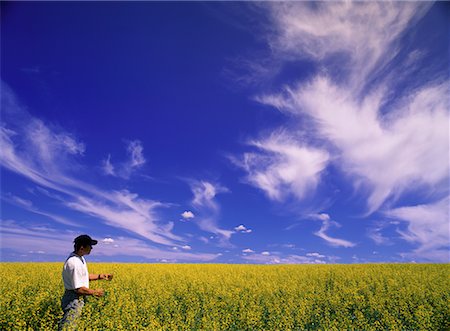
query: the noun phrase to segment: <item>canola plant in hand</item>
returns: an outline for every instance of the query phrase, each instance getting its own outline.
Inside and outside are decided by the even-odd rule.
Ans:
[[[176,264],[108,264],[90,263],[90,273],[108,269],[114,274],[114,281],[102,284],[106,292],[103,298],[88,298],[78,323],[78,330],[341,330],[345,329],[370,330],[450,330],[450,264],[306,265],[286,265],[272,266],[250,265]],[[61,278],[61,263],[0,263],[0,330],[56,330],[58,321],[62,316],[60,301],[63,290]]]

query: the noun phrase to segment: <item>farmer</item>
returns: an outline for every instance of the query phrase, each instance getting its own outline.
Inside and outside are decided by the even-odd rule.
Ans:
[[[105,294],[103,289],[89,289],[89,281],[98,280],[112,280],[113,274],[89,274],[84,256],[90,254],[93,246],[97,244],[97,240],[92,239],[89,235],[81,235],[74,239],[74,252],[71,253],[65,262],[62,274],[65,292],[61,300],[61,304],[64,314],[63,318],[59,322],[58,330],[75,329],[77,319],[80,315],[84,304],[84,296],[90,296],[101,297]]]

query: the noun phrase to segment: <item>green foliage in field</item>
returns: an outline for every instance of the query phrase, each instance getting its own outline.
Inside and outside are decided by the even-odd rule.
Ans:
[[[88,265],[90,273],[113,272],[115,277],[112,282],[91,282],[91,288],[104,288],[108,294],[102,299],[89,298],[78,324],[80,330],[344,330],[450,330],[450,311],[449,307],[450,291],[449,265],[296,265],[270,266],[234,265],[168,265],[146,264],[102,264],[92,263]],[[61,276],[62,263],[1,263],[0,329],[5,330],[54,330],[62,314],[59,301],[63,291]]]

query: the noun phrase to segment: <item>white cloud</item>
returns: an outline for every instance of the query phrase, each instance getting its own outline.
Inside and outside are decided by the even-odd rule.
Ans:
[[[247,179],[249,183],[264,191],[271,200],[282,201],[290,194],[301,200],[305,195],[314,191],[319,181],[320,174],[327,164],[329,157],[328,152],[315,148],[307,146],[298,139],[286,132],[281,131],[272,133],[270,136],[258,141],[251,142],[250,145],[256,147],[258,151],[245,153],[241,159],[237,158],[233,158],[234,163],[244,169],[247,173]]]
[[[141,167],[146,161],[143,155],[143,148],[142,143],[138,140],[133,140],[135,141],[130,141],[127,148],[130,158],[129,163],[130,167],[135,168]]]
[[[253,231],[250,229],[248,229],[243,225],[242,224],[238,226],[233,229],[237,232],[244,233],[250,233]]]
[[[44,216],[57,222],[66,225],[74,227],[79,227],[82,225],[75,222],[67,219],[59,215],[52,213],[43,211],[34,205],[32,201],[25,199],[19,197],[11,194],[6,194],[1,196],[2,200],[14,205],[22,208],[27,211],[35,214]]]
[[[328,242],[330,245],[340,247],[338,246],[346,247],[346,248],[355,246],[355,244],[349,241],[341,239],[331,237],[325,233],[328,229],[330,225],[324,224],[319,231],[314,234]]]
[[[234,228],[236,231],[245,231],[246,229],[247,228],[243,225],[240,225]]]
[[[335,238],[330,236],[326,233],[332,225],[335,226],[340,227],[340,224],[336,222],[331,220],[330,216],[328,214],[322,213],[323,214],[311,215],[310,218],[320,220],[322,221],[322,225],[319,231],[313,233],[324,240],[331,245],[337,247],[346,247],[344,248],[354,247],[356,244],[346,240],[342,239]]]
[[[73,135],[59,128],[47,125],[42,121],[32,117],[20,107],[12,91],[2,82],[2,109],[6,115],[0,131],[0,165],[4,168],[23,176],[46,188],[59,193],[51,195],[61,202],[64,206],[102,220],[107,224],[141,236],[152,241],[166,245],[172,245],[183,239],[172,233],[173,223],[164,223],[159,220],[155,210],[166,205],[160,202],[142,199],[136,194],[125,190],[121,191],[106,191],[79,179],[83,167],[77,158],[84,152],[84,144],[77,141]],[[142,155],[142,145],[138,140],[129,143],[130,161],[130,167],[140,167],[144,162]],[[78,226],[73,222],[68,222],[59,216],[27,206],[30,211],[44,215],[62,223]]]
[[[7,194],[6,196],[1,195],[3,196],[1,197],[7,200],[11,200],[16,204],[24,207],[28,209],[29,209],[33,208],[33,204],[32,201],[25,199],[19,197],[11,194]]]
[[[34,254],[44,254],[47,252],[40,250],[38,251],[30,251],[27,253]]]
[[[233,231],[221,229],[218,224],[218,220],[220,213],[220,207],[215,198],[217,194],[222,193],[229,192],[228,189],[216,183],[212,183],[207,181],[191,181],[190,184],[192,192],[194,196],[192,204],[198,211],[195,224],[197,224],[201,230],[213,233],[220,236],[220,241],[222,245],[229,245],[229,239],[234,232]]]
[[[34,189],[32,188],[28,191],[31,193],[37,195],[38,193],[46,196],[55,200],[59,201],[63,200],[63,198],[62,196],[55,193],[49,191],[40,186],[36,186],[36,188]]]
[[[411,253],[407,254],[409,257],[425,259],[435,261],[450,262],[450,256],[449,246],[450,242],[450,217],[449,212],[450,198],[447,197],[434,203],[395,208],[386,212],[386,216],[400,220],[408,224],[406,231],[397,230],[403,239],[419,246]]]
[[[266,256],[270,255],[270,253],[271,252],[265,251],[260,254]]]
[[[107,159],[102,162],[102,168],[105,175],[117,176],[125,179],[129,179],[132,174],[137,170],[141,168],[146,162],[146,160],[143,155],[143,147],[142,143],[138,140],[136,140],[127,142],[127,147],[128,159],[124,162],[114,165],[111,162],[111,155],[109,154]]]
[[[207,244],[209,243],[209,239],[203,236],[200,236],[198,239],[202,242],[206,244]]]
[[[35,182],[46,187],[58,190],[60,187],[52,178],[56,177],[64,180],[60,173],[63,168],[67,168],[66,158],[68,154],[57,145],[53,144],[54,139],[51,136],[44,140],[49,141],[49,145],[40,147],[36,145],[41,139],[37,139],[32,144],[26,140],[32,140],[34,136],[42,135],[42,132],[39,133],[35,132],[35,125],[31,124],[28,127],[25,121],[23,131],[23,137],[19,132],[6,128],[3,124],[0,128],[0,140],[2,148],[0,151],[0,162],[1,166],[29,178]],[[58,155],[58,163],[52,158]],[[27,119],[31,122],[36,121]],[[2,90],[2,98],[4,92]]]
[[[83,143],[76,140],[72,134],[60,130],[54,129],[53,130],[42,121],[31,117],[29,123],[24,123],[29,133],[25,138],[25,143],[31,145],[37,155],[39,153],[39,159],[33,159],[37,164],[44,166],[48,169],[53,167],[52,161],[57,157],[66,158],[67,155],[81,155],[85,152],[85,147]]]
[[[48,247],[52,247],[52,254],[61,256],[62,259],[73,250],[73,240],[79,233],[68,231],[61,231],[48,228],[39,230],[35,227],[31,229],[29,224],[23,225],[17,222],[11,220],[7,221],[2,220],[0,230],[2,241],[2,248],[7,248],[19,253],[26,253],[31,250],[36,252],[41,251],[47,252]],[[103,244],[93,251],[89,258],[116,257],[119,253],[121,256],[140,257],[151,260],[154,259],[162,259],[186,261],[211,261],[217,258],[217,254],[182,252],[169,249],[166,250],[154,247],[141,240],[129,237],[118,237],[114,239],[114,245],[108,244]],[[96,234],[92,232],[91,236],[96,239]]]
[[[65,150],[69,153],[74,155],[79,154],[84,154],[85,150],[85,146],[83,143],[79,142],[72,136],[65,133],[54,136],[56,139],[58,144],[65,147]]]
[[[288,111],[297,114],[309,114],[315,121],[319,138],[328,140],[331,145],[339,151],[335,163],[350,175],[354,176],[355,182],[365,183],[371,190],[368,200],[369,213],[378,209],[388,197],[393,198],[403,192],[419,184],[431,187],[444,183],[448,179],[449,169],[449,114],[447,110],[447,94],[448,86],[444,84],[425,87],[400,103],[385,117],[380,116],[382,94],[365,96],[361,102],[351,91],[341,88],[330,82],[328,78],[322,76],[309,83],[288,92],[287,99],[291,106]]]
[[[115,242],[113,238],[108,237],[103,239],[102,238],[102,243],[109,244],[111,244]]]
[[[305,255],[309,257],[324,258],[325,256],[320,254],[316,252],[312,252],[314,253],[308,253]]]
[[[65,254],[73,250],[73,239],[77,236],[67,231],[58,231],[49,227],[41,229],[35,226],[30,226],[30,224],[24,225],[12,220],[2,220],[1,223],[0,230],[2,241],[2,248],[7,248],[23,254],[30,251],[47,250],[50,246],[55,254]]]
[[[192,247],[188,245],[185,245],[181,247],[183,250],[191,250],[192,248]]]
[[[207,181],[191,181],[191,189],[194,196],[192,203],[195,207],[200,208],[206,208],[210,209],[214,211],[219,210],[219,206],[215,200],[216,194],[228,192],[228,189],[216,183],[212,183]]]
[[[104,220],[106,224],[119,228],[133,232],[154,242],[165,245],[172,245],[174,241],[181,241],[181,238],[170,233],[174,224],[168,222],[164,225],[158,225],[154,213],[155,208],[161,207],[161,203],[138,198],[138,196],[127,191],[120,191],[109,195],[109,200],[103,201],[86,197],[79,197],[74,201],[64,203],[70,208]]]
[[[432,197],[447,194],[450,169],[449,102],[447,69],[437,73],[421,70],[427,50],[411,49],[405,44],[404,34],[431,8],[431,3],[417,2],[284,2],[261,4],[263,8],[268,9],[274,28],[267,37],[275,70],[281,70],[285,64],[303,60],[311,61],[317,69],[305,79],[283,85],[278,93],[260,93],[255,100],[271,106],[288,115],[289,123],[282,133],[291,139],[278,145],[310,150],[320,145],[318,162],[313,162],[312,181],[307,191],[301,178],[292,171],[286,172],[292,176],[283,176],[283,169],[296,169],[288,165],[302,162],[289,162],[289,157],[280,157],[278,150],[266,148],[280,130],[266,136],[257,147],[261,151],[244,154],[237,163],[247,171],[249,183],[264,190],[270,199],[282,201],[287,191],[300,199],[305,198],[304,191],[311,195],[326,167],[332,165],[340,169],[353,184],[356,192],[366,197],[367,216],[379,210],[388,208],[406,193],[420,193]],[[448,253],[442,250],[443,244],[448,245],[448,217],[435,211],[442,207],[442,201],[433,201],[426,205],[401,207],[388,211],[387,215],[409,222],[408,231],[399,231],[403,238],[420,245],[411,255],[438,260],[448,260]],[[338,225],[327,217],[318,216],[314,219],[322,221],[322,228],[315,234],[334,246],[353,247],[354,243],[327,235],[331,225]],[[378,244],[390,244],[390,239],[382,235],[383,224],[368,231],[368,236]],[[426,223],[431,228],[441,230],[427,230]],[[291,137],[305,137],[309,139],[295,139]],[[425,216],[418,219],[415,213]]]
[[[243,253],[253,253],[255,252],[251,249],[247,249],[249,248],[242,250]]]
[[[103,165],[102,167],[104,174],[113,176],[117,175],[115,173],[114,167],[111,162],[111,154],[110,156],[109,154],[107,159],[103,161]]]
[[[254,263],[269,264],[323,264],[328,263],[324,259],[315,257],[296,255],[286,255],[286,256],[279,254],[269,254],[271,255],[260,253],[262,254],[255,254],[245,255],[241,258],[250,261]]]
[[[191,211],[185,211],[180,215],[184,218],[182,219],[191,219],[195,217],[194,213]]]
[[[397,40],[413,21],[422,17],[431,4],[424,3],[396,2],[318,2],[313,4],[306,2],[269,3],[269,10],[276,28],[275,33],[270,35],[268,41],[275,57],[280,58],[284,61],[294,58],[308,58],[320,63],[328,64],[331,57],[341,55],[339,65],[342,71],[349,73],[348,79],[352,88],[358,89],[358,85],[364,85],[369,75],[373,75],[382,70],[386,65],[399,51]]]
[[[367,236],[371,239],[378,245],[387,245],[391,244],[391,240],[388,237],[384,236],[382,232],[384,228],[384,226],[381,221],[377,223],[379,223],[376,227],[370,228],[367,232]]]
[[[310,214],[308,217],[308,218],[316,220],[321,220],[319,221],[327,222],[331,220],[330,216],[328,214],[324,213],[321,213],[317,214]]]
[[[400,37],[425,14],[431,4],[415,2],[322,2],[313,4],[306,2],[284,2],[263,4],[270,14],[274,28],[267,38],[275,62],[284,63],[307,59],[320,68],[305,80],[283,86],[281,93],[263,93],[256,97],[259,102],[272,106],[289,115],[289,122],[280,138],[279,129],[253,145],[261,151],[245,154],[235,162],[247,171],[249,182],[265,191],[270,199],[282,201],[288,191],[299,199],[312,194],[326,166],[332,164],[342,169],[357,189],[368,189],[367,213],[376,212],[388,199],[392,203],[406,191],[424,188],[431,191],[447,185],[449,174],[449,136],[448,89],[447,78],[439,79],[435,76],[419,79],[409,76],[424,52],[420,50],[412,50],[407,59],[408,67],[400,63],[396,56],[404,56]],[[401,94],[392,92],[399,81],[405,82]],[[308,168],[308,176],[302,176]]]

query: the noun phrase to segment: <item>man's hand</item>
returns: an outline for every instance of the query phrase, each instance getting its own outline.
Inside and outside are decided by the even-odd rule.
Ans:
[[[101,274],[101,279],[107,280],[111,281],[109,280],[112,280],[113,276],[113,274]]]
[[[104,290],[102,289],[96,289],[95,291],[94,289],[92,295],[96,297],[100,297],[104,296]]]

